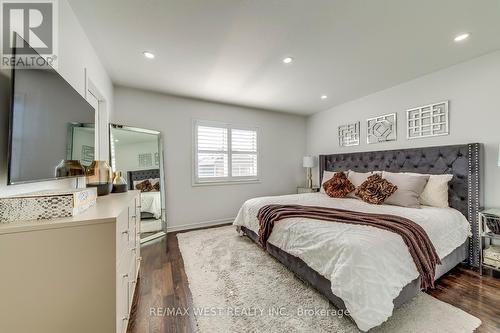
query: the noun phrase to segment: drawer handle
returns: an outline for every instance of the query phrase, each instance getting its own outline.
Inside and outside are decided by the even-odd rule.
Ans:
[[[123,273],[122,278],[126,278],[130,275],[127,274],[124,274]]]
[[[121,318],[123,319],[121,320],[125,321],[129,319],[128,316],[125,316]]]
[[[128,230],[124,230],[123,232],[122,230],[122,234],[127,234],[130,232]]]

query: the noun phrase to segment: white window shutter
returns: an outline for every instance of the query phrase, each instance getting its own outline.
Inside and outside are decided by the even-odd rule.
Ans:
[[[256,180],[258,176],[258,153],[257,130],[235,128],[226,124],[215,124],[211,123],[207,125],[197,122],[195,126],[195,171],[195,183],[212,183],[232,181],[239,181]]]
[[[232,154],[231,168],[233,177],[255,177],[258,175],[257,164],[257,132],[254,130],[250,130],[232,129],[231,134]]]
[[[197,175],[199,179],[228,177],[228,129],[226,128],[211,127],[205,126],[197,126]]]

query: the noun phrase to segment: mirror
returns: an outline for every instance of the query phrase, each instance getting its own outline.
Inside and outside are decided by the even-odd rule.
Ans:
[[[68,140],[67,155],[66,160],[76,160],[80,161],[81,165],[85,167],[89,166],[92,162],[94,160],[95,152],[94,148],[95,144],[95,135],[94,124],[71,124],[68,128]]]
[[[114,124],[110,124],[110,156],[111,166],[114,172],[120,172],[127,184],[129,190],[141,190],[141,229],[140,233],[141,243],[149,241],[165,235],[166,229],[165,198],[165,186],[163,156],[163,149],[161,133],[157,131],[150,130]]]

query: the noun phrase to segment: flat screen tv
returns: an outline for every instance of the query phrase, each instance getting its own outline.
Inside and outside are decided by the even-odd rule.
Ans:
[[[11,75],[12,85],[9,136],[8,159],[8,184],[24,183],[62,178],[56,171],[57,166],[64,160],[92,160],[94,155],[94,134],[95,110],[80,94],[53,69],[47,65],[44,69],[19,66],[14,66]],[[32,53],[41,58],[34,49]]]

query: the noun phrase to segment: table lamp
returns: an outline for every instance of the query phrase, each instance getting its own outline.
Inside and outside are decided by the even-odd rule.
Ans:
[[[303,167],[306,168],[306,187],[308,188],[312,188],[312,174],[311,170],[314,166],[314,158],[311,156],[304,156],[303,159]]]

